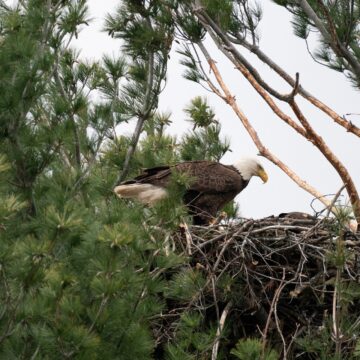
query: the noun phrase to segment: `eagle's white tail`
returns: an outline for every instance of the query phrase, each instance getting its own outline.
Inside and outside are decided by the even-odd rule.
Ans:
[[[138,184],[133,184],[121,185],[114,187],[114,191],[118,197],[123,198],[130,198],[135,199],[145,204],[151,205],[156,202],[166,197],[167,196],[167,192],[164,188],[156,186],[149,184]]]

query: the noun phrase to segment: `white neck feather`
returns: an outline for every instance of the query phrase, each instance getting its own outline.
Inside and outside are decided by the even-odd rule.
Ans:
[[[261,165],[260,161],[256,158],[250,157],[244,157],[232,165],[239,171],[244,180],[248,181],[252,178],[251,177],[257,174],[259,165],[261,166]]]

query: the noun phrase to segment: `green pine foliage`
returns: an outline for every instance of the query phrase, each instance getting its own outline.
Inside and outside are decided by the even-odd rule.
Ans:
[[[183,141],[180,148],[181,154],[181,158],[185,160],[201,160],[206,159],[216,161],[220,161],[224,154],[228,151],[230,147],[228,139],[221,141],[221,137],[220,135],[221,129],[219,124],[213,124],[211,125],[200,129],[200,130],[189,132],[184,135]]]
[[[318,61],[334,70],[342,72],[351,80],[355,87],[360,88],[360,39],[359,39],[360,3],[358,0],[354,1],[325,1],[307,0],[306,2],[313,13],[310,15],[308,11],[296,1],[272,0],[277,4],[284,7],[293,14],[293,20],[292,22],[295,34],[301,38],[307,40],[310,34],[315,31],[320,34],[320,39],[318,47],[312,52],[312,56]]]
[[[195,57],[190,48],[187,44],[185,44],[182,49],[178,49],[177,51],[182,57],[180,61],[180,64],[184,66],[185,68],[183,75],[184,78],[191,81],[198,83],[205,82],[206,78],[198,68],[198,63]],[[188,37],[191,36],[187,35]]]
[[[241,340],[237,343],[235,348],[231,352],[237,359],[242,360],[256,360],[260,359],[267,360],[275,360],[279,359],[279,354],[274,350],[269,350],[267,349],[263,350],[263,345],[261,341],[257,339],[248,338],[248,339]]]
[[[170,283],[169,288],[167,292],[167,296],[172,299],[178,300],[182,301],[187,302],[195,298],[200,293],[206,282],[206,279],[202,276],[201,272],[195,271],[191,269],[187,269],[177,274]]]
[[[215,114],[212,109],[208,105],[206,99],[201,97],[197,97],[193,99],[188,107],[186,107],[184,111],[188,114],[190,118],[189,120],[193,125],[194,131],[198,127],[203,127],[205,128],[216,122],[215,119]]]
[[[146,135],[140,142],[139,147],[142,150],[135,155],[136,159],[144,168],[148,168],[160,165],[173,164],[180,161],[178,150],[178,142],[176,137],[168,135],[166,131],[172,122],[170,113],[155,113],[146,123],[144,127],[144,131]]]
[[[188,313],[183,315],[178,323],[176,338],[176,343],[167,345],[165,359],[168,360],[193,359],[199,359],[203,360],[211,358],[211,351],[212,345],[216,332],[215,326],[206,327],[204,319],[200,313]]]
[[[164,305],[158,295],[166,286],[150,272],[155,261],[151,253],[161,245],[153,242],[150,230],[144,228],[144,212],[134,205],[130,213],[127,204],[119,202],[111,193],[115,177],[116,163],[107,162],[101,156],[104,146],[114,139],[114,130],[117,124],[130,118],[129,105],[121,101],[120,88],[129,70],[125,60],[105,58],[101,64],[89,64],[80,60],[76,51],[66,46],[69,37],[76,36],[80,25],[86,23],[86,3],[82,1],[63,1],[53,6],[51,2],[28,1],[17,4],[15,8],[3,8],[1,15],[1,33],[0,70],[2,78],[1,86],[1,136],[0,277],[1,295],[0,332],[0,357],[5,359],[19,358],[150,359],[154,346],[148,319],[161,311]],[[92,102],[88,94],[94,91],[103,92],[105,101],[99,103]]]
[[[152,328],[169,302],[184,297],[178,290],[186,286],[187,291],[202,284],[204,279],[191,276],[182,268],[190,259],[174,252],[168,235],[177,230],[180,222],[191,222],[180,200],[190,179],[180,176],[175,176],[171,190],[173,196],[150,210],[136,203],[120,201],[112,194],[113,185],[124,162],[132,139],[116,132],[117,125],[143,115],[144,86],[148,81],[149,63],[143,52],[154,53],[153,82],[148,100],[150,112],[141,139],[130,163],[129,176],[138,174],[141,168],[183,161],[182,143],[186,141],[167,134],[166,129],[171,125],[170,114],[159,114],[154,111],[164,78],[172,24],[165,10],[154,0],[143,14],[133,1],[124,2],[124,8],[116,16],[118,28],[108,19],[107,26],[112,35],[121,37],[126,43],[123,57],[116,58],[105,56],[100,63],[90,63],[80,59],[78,51],[69,46],[69,39],[76,37],[81,26],[88,23],[86,1],[41,2],[28,0],[8,7],[1,3],[0,106],[1,137],[0,151],[0,359],[34,358],[45,359],[154,359],[155,344]],[[188,151],[193,148],[194,156],[186,159],[198,158],[201,148],[190,138],[199,136],[197,129],[186,135]],[[217,160],[227,151],[228,145],[213,149],[210,157]],[[126,25],[121,17],[130,6],[135,15]],[[211,141],[220,140],[220,126],[216,129]],[[149,23],[143,19],[151,16],[152,29],[149,33]],[[210,130],[214,125],[213,114],[208,124]],[[204,343],[210,343],[214,330],[209,330],[211,334]],[[201,142],[206,143],[207,133],[201,135]],[[175,276],[165,277],[165,269]],[[141,32],[138,44],[133,39]]]
[[[180,152],[182,160],[201,160],[205,159],[209,160],[218,161],[222,158],[225,153],[230,150],[230,143],[227,138],[222,139],[220,134],[221,130],[221,127],[219,123],[215,118],[215,114],[212,108],[208,104],[206,98],[196,97],[191,102],[184,110],[189,117],[188,121],[193,125],[192,130],[184,135],[180,147]]]
[[[121,39],[123,50],[121,56],[113,57],[105,55],[100,62],[89,62],[80,58],[77,50],[71,47],[71,39],[77,36],[82,26],[90,25],[85,0],[42,1],[24,0],[9,6],[0,0],[0,342],[0,359],[207,359],[211,358],[218,329],[218,317],[229,301],[243,301],[243,286],[234,276],[224,273],[219,279],[215,289],[201,266],[194,263],[190,253],[178,251],[172,235],[181,233],[180,224],[192,222],[180,200],[192,179],[176,173],[170,187],[171,196],[150,209],[135,202],[117,199],[111,191],[125,163],[129,158],[128,178],[138,175],[142,168],[200,159],[219,161],[230,149],[229,140],[221,136],[221,126],[207,100],[198,96],[183,110],[190,127],[183,136],[170,135],[171,115],[157,112],[157,103],[166,78],[167,62],[175,31],[173,12],[181,16],[190,2],[124,0],[117,11],[106,18],[105,27],[110,36]],[[279,357],[275,350],[266,347],[257,339],[241,339],[237,313],[229,316],[221,333],[217,359],[274,359]],[[230,32],[254,31],[261,16],[260,10],[253,6],[246,15],[233,1],[204,1],[203,6]],[[330,321],[316,336],[307,332],[294,341],[294,346],[318,358],[329,358],[334,354]],[[352,309],[358,305],[359,287],[355,284],[340,284],[335,276],[326,286],[338,286],[342,312],[341,329],[348,339],[352,336],[354,319]],[[204,29],[192,15],[180,19],[179,35],[194,42],[205,36]],[[182,52],[189,79],[203,83],[207,75],[199,68],[196,56],[189,44]],[[339,240],[336,256],[327,258],[339,271],[344,271],[347,259],[356,260],[354,254],[347,251]],[[138,140],[118,132],[118,124],[142,120]],[[159,330],[166,326],[167,309],[183,309],[171,319],[171,334],[159,343]],[[231,203],[226,209],[229,217],[236,217],[237,207]],[[216,310],[207,300],[216,294]],[[354,357],[360,353],[358,343],[354,342]],[[198,309],[188,304],[202,304]],[[128,158],[131,146],[135,150]]]

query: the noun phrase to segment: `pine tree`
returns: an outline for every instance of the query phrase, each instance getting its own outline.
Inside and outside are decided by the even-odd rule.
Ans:
[[[169,298],[177,285],[162,275],[167,268],[176,273],[187,260],[184,256],[173,253],[167,243],[170,234],[187,215],[181,203],[181,178],[174,189],[179,195],[153,209],[145,209],[138,204],[119,201],[111,191],[128,157],[130,176],[135,174],[143,167],[200,157],[201,149],[210,136],[214,144],[206,156],[218,160],[228,149],[228,143],[220,141],[220,127],[210,116],[209,129],[190,130],[183,140],[166,134],[166,128],[171,124],[170,115],[156,113],[155,109],[166,71],[166,62],[171,40],[172,23],[157,1],[148,5],[127,1],[114,20],[110,15],[105,27],[114,36],[120,36],[125,42],[124,56],[120,58],[105,56],[100,63],[89,63],[80,59],[77,51],[69,46],[72,37],[76,37],[81,25],[88,24],[86,1],[41,2],[28,0],[9,7],[1,3],[0,102],[1,137],[0,150],[0,218],[0,358],[153,359],[155,344],[152,329],[158,316],[166,307],[166,293]],[[134,119],[141,123],[138,144],[131,138],[116,134],[117,124]],[[125,19],[131,9],[133,16],[128,24]]]
[[[337,71],[343,72],[352,82],[356,88],[360,88],[360,40],[358,31],[360,18],[360,2],[343,0],[341,1],[325,1],[321,0],[295,1],[274,0],[275,3],[284,7],[293,14],[293,23],[294,33],[299,37],[307,41],[311,32],[316,31],[320,36],[320,43],[317,49],[311,54],[315,60]]]
[[[161,93],[166,76],[167,62],[173,39],[174,23],[167,6],[158,0],[142,1],[125,0],[115,14],[109,14],[106,20],[105,29],[110,36],[123,39],[123,51],[128,60],[127,77],[129,81],[125,84],[119,97],[124,109],[129,117],[137,120],[135,131],[127,150],[125,161],[117,178],[117,183],[125,179],[131,167],[132,158],[141,134],[147,121],[153,114],[157,107],[159,94]]]
[[[154,250],[160,247],[144,224],[143,209],[135,206],[131,210],[112,195],[112,187],[117,175],[116,162],[109,164],[101,154],[105,147],[113,138],[116,125],[133,115],[128,105],[119,95],[120,83],[129,72],[129,64],[123,59],[104,58],[101,64],[90,64],[80,60],[77,51],[68,47],[70,39],[77,35],[78,27],[86,22],[86,1],[65,1],[55,4],[51,2],[28,1],[16,4],[14,8],[3,6],[1,13],[1,38],[2,46],[0,55],[1,89],[1,202],[0,259],[1,277],[0,358],[97,358],[150,359],[154,345],[147,319],[160,312],[164,305],[158,296],[164,286],[152,271],[155,263]],[[134,76],[121,89],[125,95],[133,88],[141,88],[142,78],[133,68]],[[95,91],[103,92],[104,102],[92,102],[88,94]]]
[[[176,28],[189,42],[181,49],[186,78],[203,83],[207,76],[199,67],[192,46],[204,38],[205,29],[194,16],[188,16],[190,1],[123,1],[117,12],[108,16],[103,28],[123,44],[123,55],[117,58],[104,55],[100,62],[83,61],[70,43],[82,26],[90,25],[85,0],[44,1],[28,0],[9,6],[0,1],[0,195],[0,359],[208,359],[215,355],[218,360],[235,356],[240,359],[255,358],[273,359],[278,357],[278,343],[265,345],[260,339],[241,338],[237,313],[227,319],[225,328],[219,333],[219,316],[232,303],[246,304],[247,284],[236,276],[222,273],[215,286],[201,264],[195,262],[188,249],[180,249],[184,235],[184,223],[192,223],[181,200],[189,180],[184,176],[174,176],[170,191],[172,196],[152,208],[130,201],[118,200],[111,191],[116,181],[137,175],[142,168],[191,160],[205,159],[219,161],[230,149],[229,141],[221,135],[221,124],[206,98],[195,97],[183,111],[189,126],[183,136],[171,136],[168,131],[172,124],[171,115],[157,112],[157,103],[165,82],[167,62]],[[203,1],[207,11],[224,28],[231,33],[254,30],[261,13],[254,8],[251,18],[242,13],[241,21],[234,16],[232,1]],[[333,356],[330,323],[319,337],[310,332],[297,339],[296,347],[318,358]],[[350,334],[354,329],[348,308],[359,300],[358,285],[354,282],[342,285],[338,275],[335,279],[341,304],[341,329]],[[345,268],[347,251],[342,242],[342,230],[349,214],[343,214],[339,227],[333,230],[338,237],[336,256],[328,260],[340,274]],[[119,133],[118,124],[135,121],[135,133],[130,137]],[[227,209],[229,219],[237,215],[237,207],[231,203]],[[359,345],[354,342],[354,357],[359,353]],[[206,235],[212,230],[204,229]]]

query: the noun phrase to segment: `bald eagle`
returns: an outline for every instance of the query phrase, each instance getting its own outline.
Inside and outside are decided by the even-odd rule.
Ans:
[[[247,157],[241,159],[232,165],[224,165],[220,163],[212,161],[191,161],[179,163],[171,166],[162,166],[146,169],[138,176],[131,180],[122,183],[114,188],[114,192],[118,197],[135,199],[147,205],[152,205],[158,201],[168,196],[167,186],[169,186],[173,172],[181,174],[186,174],[190,179],[190,184],[187,188],[183,197],[184,204],[188,207],[189,212],[193,217],[194,224],[201,225],[212,223],[216,216],[217,212],[221,209],[247,186],[252,176],[259,176],[265,184],[268,177],[263,167],[257,158]]]

